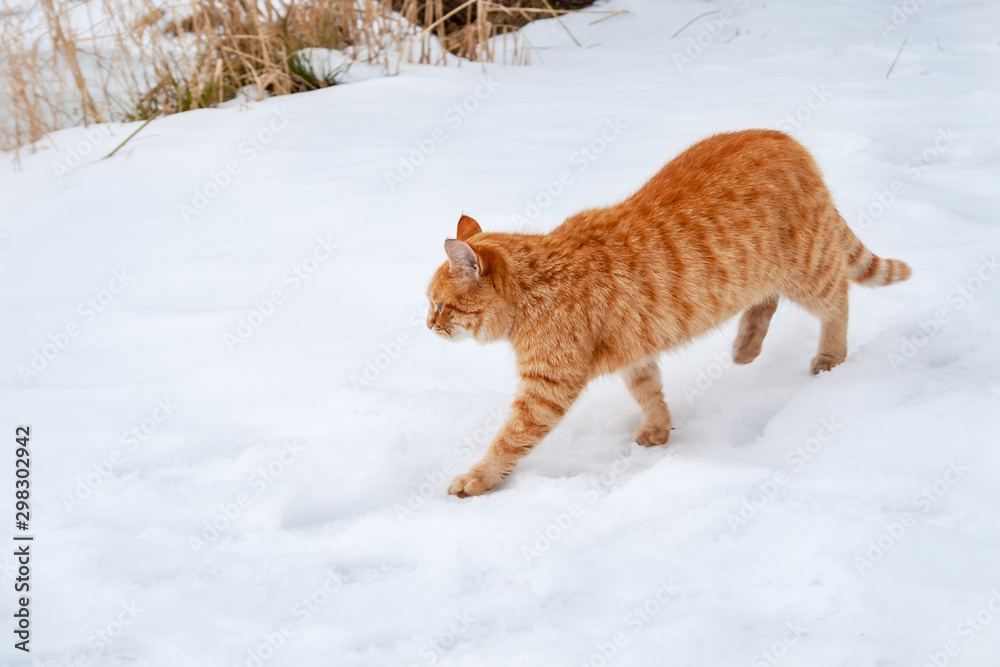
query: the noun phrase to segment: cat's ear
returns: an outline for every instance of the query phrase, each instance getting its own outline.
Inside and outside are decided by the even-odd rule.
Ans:
[[[461,241],[465,241],[472,236],[476,234],[482,233],[482,229],[476,220],[469,216],[463,214],[458,222],[457,231],[457,239]]]
[[[468,244],[463,241],[455,239],[448,239],[445,243],[445,250],[447,254],[451,270],[467,278],[476,279],[481,275],[481,270],[480,263],[475,252]]]

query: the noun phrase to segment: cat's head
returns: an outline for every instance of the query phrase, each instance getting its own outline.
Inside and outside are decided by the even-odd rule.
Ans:
[[[487,342],[504,337],[510,326],[510,307],[501,296],[500,289],[505,268],[502,256],[482,235],[480,225],[471,217],[463,215],[458,223],[457,238],[445,240],[445,249],[448,259],[435,273],[426,292],[430,303],[427,327],[444,338],[456,340],[472,336],[479,342]]]

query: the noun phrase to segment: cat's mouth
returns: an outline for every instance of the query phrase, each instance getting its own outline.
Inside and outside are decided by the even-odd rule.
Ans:
[[[472,336],[471,332],[461,327],[453,326],[446,326],[444,327],[435,327],[435,333],[444,338],[451,340],[461,340],[473,337]]]
[[[439,326],[435,325],[432,329],[435,334],[441,337],[451,339],[454,335],[454,333],[451,326]]]

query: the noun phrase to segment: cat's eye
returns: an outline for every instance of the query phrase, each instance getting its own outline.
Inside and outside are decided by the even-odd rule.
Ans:
[[[434,306],[435,311],[440,312],[443,308],[443,303],[435,303]]]

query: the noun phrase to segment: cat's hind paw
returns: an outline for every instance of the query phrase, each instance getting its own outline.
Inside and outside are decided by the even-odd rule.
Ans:
[[[810,370],[811,374],[815,375],[830,370],[844,361],[843,357],[838,358],[831,354],[827,353],[821,353],[812,359]]]
[[[734,345],[733,355],[733,359],[736,364],[745,365],[754,361],[760,354],[761,350],[759,345],[755,347],[751,345]]]

